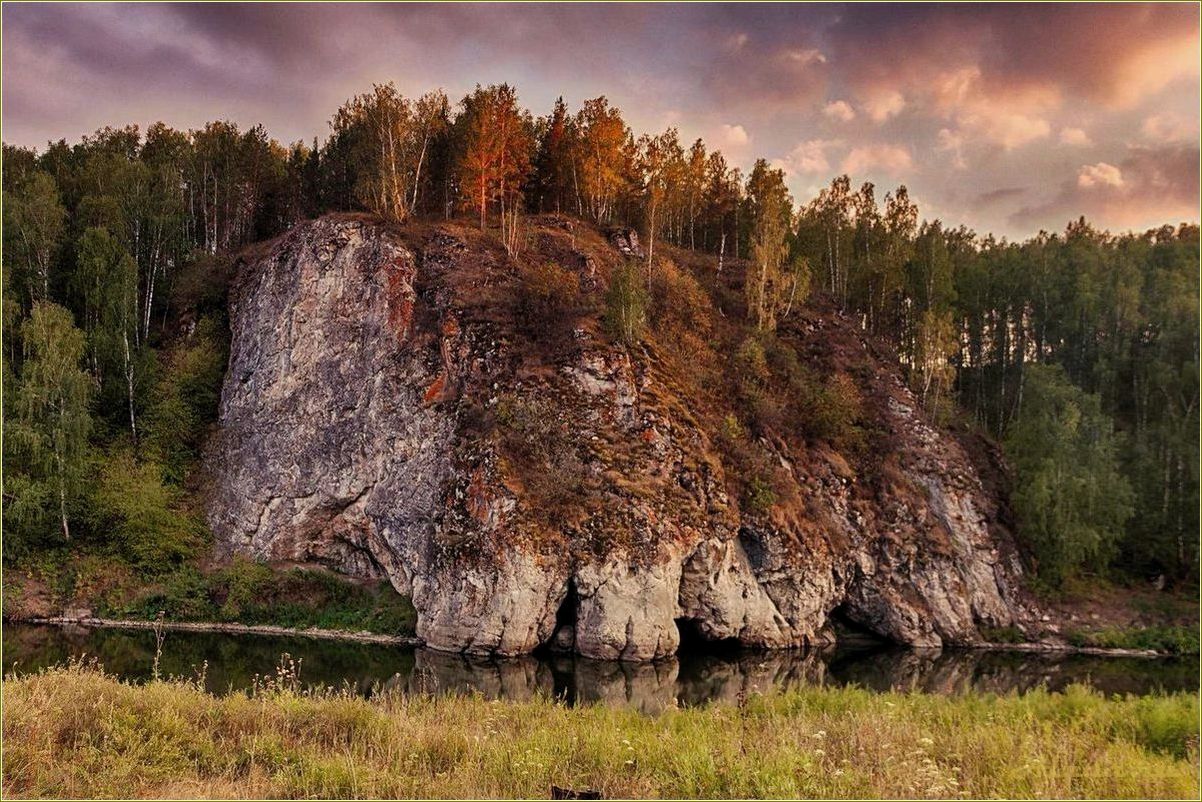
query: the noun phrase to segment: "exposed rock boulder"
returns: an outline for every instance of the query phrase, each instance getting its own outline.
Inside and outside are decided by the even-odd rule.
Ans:
[[[621,254],[625,256],[639,258],[646,258],[646,253],[641,247],[637,230],[630,228],[618,228],[611,230],[609,235],[610,241],[615,249]]]
[[[437,650],[512,655],[549,644],[593,658],[653,660],[676,652],[682,623],[704,638],[766,648],[831,642],[831,616],[838,613],[898,642],[920,645],[976,642],[980,626],[1022,626],[1030,614],[1019,584],[1021,569],[993,498],[956,439],[925,422],[888,359],[874,355],[851,325],[816,316],[795,334],[803,346],[821,349],[840,343],[877,366],[863,380],[889,454],[871,457],[892,467],[864,480],[839,453],[819,444],[764,443],[784,468],[792,501],[768,512],[741,512],[703,414],[673,392],[674,369],[645,349],[619,350],[588,317],[553,351],[531,347],[508,285],[512,275],[503,254],[477,234],[450,225],[422,234],[395,232],[369,219],[341,216],[303,224],[242,263],[230,297],[232,342],[217,432],[207,454],[214,483],[207,515],[223,547],[265,559],[320,563],[357,576],[387,577],[418,609],[418,635]],[[579,264],[582,292],[602,293],[595,284],[622,258],[604,239],[549,226],[538,234],[563,265]]]

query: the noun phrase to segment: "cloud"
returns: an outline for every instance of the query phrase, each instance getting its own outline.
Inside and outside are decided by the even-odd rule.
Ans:
[[[1027,192],[1027,188],[1023,187],[1005,187],[981,193],[973,199],[972,206],[977,209],[991,206],[1020,197]]]
[[[1082,166],[1078,174],[1077,181],[1078,187],[1086,189],[1097,187],[1123,187],[1123,179],[1122,172],[1119,168],[1104,162],[1100,162],[1096,164]]]
[[[1029,231],[1090,210],[1181,209],[1181,203],[1153,199],[1181,183],[1151,181],[1154,170],[1131,167],[1131,144],[1158,150],[1197,143],[1198,6],[1183,3],[1067,4],[364,4],[334,8],[317,4],[29,4],[3,7],[3,132],[9,144],[38,145],[112,124],[164,122],[183,129],[224,117],[245,127],[259,122],[283,142],[329,134],[328,119],[341,102],[375,83],[392,80],[408,96],[441,86],[457,101],[477,83],[512,82],[534,114],[545,114],[560,94],[574,110],[584,99],[605,94],[638,134],[676,124],[685,140],[702,134],[746,171],[757,154],[776,154],[801,186],[829,178],[842,165],[918,173],[906,183],[951,215],[994,187],[1029,186],[1026,196],[992,204],[971,223],[1015,236],[1010,204],[1023,205]],[[1124,186],[1077,185],[1085,164],[1118,168]],[[621,36],[598,38],[597,31],[621,31]],[[1087,130],[1088,146],[1073,131]],[[1047,219],[1029,217],[1042,207]],[[882,140],[899,151],[881,151]]]
[[[784,169],[787,175],[830,173],[831,165],[827,155],[827,151],[842,144],[839,140],[814,139],[797,144],[784,159],[779,159],[773,162],[773,166]]]
[[[827,117],[831,119],[846,123],[851,121],[856,117],[856,113],[850,104],[843,100],[836,100],[826,104],[823,110],[823,114]]]
[[[1195,121],[1191,121],[1184,118],[1169,114],[1159,113],[1146,118],[1141,125],[1141,132],[1144,137],[1158,143],[1168,143],[1182,141],[1198,140],[1198,127]]]
[[[1076,146],[1087,146],[1092,144],[1088,135],[1083,129],[1079,128],[1066,127],[1061,129],[1059,135],[1059,140],[1061,144]]]
[[[825,55],[815,48],[797,48],[783,50],[781,56],[786,59],[802,66],[808,66],[818,64],[825,64],[827,60]]]
[[[862,90],[884,87],[905,93],[922,92],[938,75],[964,68],[980,69],[983,89],[987,94],[1016,89],[1041,89],[1117,107],[1133,104],[1181,79],[1197,84],[1199,69],[1199,17],[1196,5],[1167,3],[1121,4],[1061,4],[998,5],[911,4],[847,6],[827,31],[830,60],[847,66],[850,81]]]
[[[965,115],[961,119],[961,125],[974,137],[999,146],[1006,150],[1011,150],[1047,137],[1052,129],[1047,120],[1021,113],[1010,112],[995,108],[984,108],[975,112]]]
[[[873,122],[881,123],[900,113],[907,103],[901,93],[891,90],[884,90],[870,95],[863,100],[861,104],[864,110]]]
[[[913,167],[910,151],[903,147],[890,144],[878,144],[852,148],[842,162],[842,171],[848,174],[858,174],[875,171],[879,171],[894,176],[909,172]]]
[[[1074,179],[1064,181],[1055,195],[1047,201],[1022,208],[1009,217],[1011,224],[1026,227],[1048,227],[1049,220],[1066,221],[1083,215],[1103,228],[1143,230],[1163,224],[1198,220],[1199,175],[1198,170],[1199,150],[1196,145],[1177,145],[1153,148],[1132,147],[1120,164],[1099,163],[1082,167]]]
[[[940,151],[952,153],[952,166],[959,171],[967,168],[967,163],[963,155],[964,139],[962,133],[944,128],[938,131],[936,149]]]
[[[983,86],[982,72],[979,67],[966,67],[940,75],[932,83],[934,107],[946,118],[955,122],[961,147],[969,143],[984,143],[1012,150],[1049,135],[1052,127],[1042,115],[1058,105],[1059,97],[1055,92],[1041,89],[1026,89],[1002,91],[991,91]]]
[[[809,103],[825,93],[827,66],[822,60],[805,57],[794,49],[784,49],[768,54],[755,53],[752,47],[715,60],[702,77],[704,87],[716,97],[717,101],[729,107],[746,108],[767,108],[778,110],[785,104]]]
[[[747,144],[750,140],[750,136],[742,125],[722,124],[720,131],[720,138],[725,145],[732,147],[739,147]]]

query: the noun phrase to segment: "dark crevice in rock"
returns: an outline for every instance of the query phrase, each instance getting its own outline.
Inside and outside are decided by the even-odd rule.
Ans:
[[[836,641],[841,645],[856,646],[879,646],[883,644],[892,642],[888,637],[876,631],[857,617],[853,609],[846,602],[832,610],[828,619],[836,637]]]
[[[707,637],[704,631],[703,622],[699,619],[687,617],[680,617],[675,620],[680,639],[678,650],[683,653],[723,654],[739,651],[742,647],[737,637],[714,639]]]
[[[555,653],[569,653],[574,651],[575,645],[575,632],[577,623],[580,600],[574,577],[569,577],[564,597],[556,612],[555,624],[550,641],[543,645],[547,651]]]

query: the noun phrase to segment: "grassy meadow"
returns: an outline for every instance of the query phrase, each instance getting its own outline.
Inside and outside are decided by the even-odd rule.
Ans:
[[[675,709],[654,717],[627,709],[593,706],[569,707],[551,700],[496,702],[477,697],[406,697],[386,694],[370,699],[332,692],[304,693],[286,669],[247,692],[213,697],[193,682],[174,680],[137,685],[121,682],[93,666],[78,664],[6,679],[3,684],[3,797],[241,797],[258,798],[355,797],[548,798],[552,786],[601,791],[606,797],[885,797],[1198,798],[1198,695],[1108,698],[1080,686],[1061,694],[939,696],[818,687],[724,705]]]

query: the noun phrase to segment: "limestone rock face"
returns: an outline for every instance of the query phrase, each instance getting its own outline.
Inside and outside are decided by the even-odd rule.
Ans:
[[[928,646],[979,641],[980,626],[1024,626],[1032,615],[996,494],[987,490],[961,443],[924,421],[895,369],[873,355],[854,327],[819,315],[803,320],[795,334],[804,348],[840,347],[876,360],[863,381],[889,454],[869,481],[822,444],[763,443],[778,461],[792,501],[765,513],[740,512],[708,430],[673,391],[673,373],[648,350],[615,348],[596,325],[581,325],[561,338],[571,347],[532,354],[521,320],[496,291],[513,271],[477,234],[448,225],[410,237],[365,218],[333,216],[301,225],[241,264],[230,297],[232,340],[219,423],[206,455],[212,482],[207,515],[222,548],[271,560],[322,564],[355,576],[385,578],[418,609],[418,634],[434,650],[519,655],[546,644],[594,658],[646,661],[674,654],[684,627],[704,638],[767,648],[831,643],[831,616],[841,616],[901,643]],[[537,245],[580,273],[582,291],[603,292],[593,275],[623,258],[607,241],[560,228],[540,231]]]

